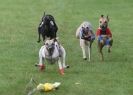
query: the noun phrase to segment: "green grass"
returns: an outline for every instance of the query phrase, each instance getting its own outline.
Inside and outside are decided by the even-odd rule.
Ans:
[[[133,65],[132,61],[133,57],[133,45],[132,43],[133,39],[132,35],[133,25],[132,17],[133,11],[133,0],[3,0],[0,4],[0,32],[1,30],[0,39],[0,95],[24,95],[25,88],[27,84],[32,76],[41,83],[46,82],[53,82],[58,81],[62,83],[59,90],[48,93],[45,93],[45,95],[133,95]],[[40,48],[43,43],[38,44],[37,41],[38,36],[37,31],[37,27],[40,21],[42,15],[44,11],[54,16],[59,29],[58,33],[59,39],[62,44],[65,48],[67,53],[66,62],[68,64],[72,67],[66,70],[64,76],[59,75],[57,65],[53,65],[47,64],[46,71],[44,72],[39,72],[33,65],[38,62],[38,52]],[[94,31],[96,31],[98,24],[98,19],[101,14],[107,14],[110,16],[110,20],[109,25],[111,29],[113,34],[114,42],[111,54],[107,54],[107,50],[104,46],[104,53],[105,61],[101,63],[98,52],[96,40],[93,44],[92,61],[90,62],[82,60],[82,54],[81,50],[79,46],[79,41],[75,37],[75,31],[82,21],[87,20],[91,22],[93,26]],[[74,83],[80,83],[77,85]],[[35,94],[40,95],[40,93]]]

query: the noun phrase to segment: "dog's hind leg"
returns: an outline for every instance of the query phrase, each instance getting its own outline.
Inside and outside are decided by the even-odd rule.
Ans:
[[[88,49],[89,61],[91,61],[91,44],[93,43],[89,42]]]
[[[109,41],[108,53],[112,52],[111,51],[110,49],[111,49],[113,42],[112,38],[111,40],[110,38]]]
[[[104,45],[102,43],[98,42],[98,47],[101,58],[102,61],[104,61],[104,59],[102,49]]]
[[[103,62],[104,60],[102,49],[100,49],[101,59]]]

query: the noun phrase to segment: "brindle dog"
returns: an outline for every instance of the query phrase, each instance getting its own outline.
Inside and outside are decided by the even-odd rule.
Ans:
[[[113,43],[112,34],[108,26],[109,19],[108,15],[107,17],[104,17],[102,14],[99,20],[99,28],[98,28],[96,33],[98,40],[98,47],[101,57],[102,62],[104,59],[103,53],[102,50],[105,45],[108,47],[108,51],[110,54],[111,50],[110,49]]]

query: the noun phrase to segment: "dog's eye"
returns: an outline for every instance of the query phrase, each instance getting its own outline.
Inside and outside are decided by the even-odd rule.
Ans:
[[[54,45],[54,43],[51,44]]]
[[[48,43],[45,43],[45,45],[48,45]]]
[[[89,27],[85,27],[88,29],[89,29]]]

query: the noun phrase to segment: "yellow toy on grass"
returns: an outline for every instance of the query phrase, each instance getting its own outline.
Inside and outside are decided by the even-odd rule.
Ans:
[[[58,82],[54,82],[56,83],[46,83],[42,84],[40,83],[37,87],[36,89],[39,91],[43,91],[46,92],[51,91],[57,89],[60,85],[62,83]]]
[[[55,90],[59,87],[61,83],[60,82],[56,82],[54,83],[43,83],[45,84],[39,83],[41,84],[37,85],[37,87],[33,89],[33,90],[28,93],[28,95],[33,95],[34,93],[39,91],[40,92],[48,92],[54,90]]]

